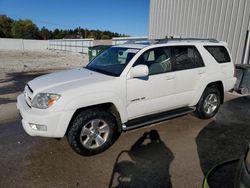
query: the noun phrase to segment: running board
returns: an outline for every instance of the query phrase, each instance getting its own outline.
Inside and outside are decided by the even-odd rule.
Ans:
[[[171,119],[177,117],[185,115],[194,111],[195,109],[196,108],[184,107],[186,108],[181,108],[169,111],[159,113],[142,117],[130,120],[121,126],[123,131],[127,131],[139,128],[156,123]]]

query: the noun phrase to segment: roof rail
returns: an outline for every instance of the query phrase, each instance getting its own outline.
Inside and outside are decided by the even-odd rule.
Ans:
[[[172,38],[158,39],[156,39],[156,44],[160,44],[169,42],[174,41],[205,41],[209,42],[218,43],[219,41],[215,39],[211,38],[174,38],[170,37]]]
[[[129,40],[124,43],[125,44],[136,44],[149,45],[151,42],[148,40],[136,40],[132,39],[134,40]]]

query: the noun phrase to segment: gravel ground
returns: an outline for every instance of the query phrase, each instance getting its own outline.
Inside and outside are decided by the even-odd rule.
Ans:
[[[50,51],[24,51],[26,52],[18,51],[5,51],[1,50],[0,53],[0,115],[2,123],[7,122],[16,117],[16,98],[23,90],[25,83],[34,78],[41,75],[52,72],[59,71],[65,69],[69,69],[74,68],[81,67],[87,64],[88,60],[88,56],[83,54],[70,52]]]
[[[98,155],[90,157],[85,157],[77,155],[69,146],[66,137],[59,141],[53,139],[28,136],[23,129],[20,121],[15,121],[11,123],[0,124],[0,187],[92,187],[163,187],[170,188],[171,186],[175,188],[201,188],[204,175],[215,165],[221,162],[232,158],[239,157],[243,154],[247,143],[250,141],[250,111],[246,110],[250,104],[250,97],[237,97],[227,93],[225,103],[221,108],[217,116],[209,120],[201,120],[196,118],[192,114],[140,129],[122,134],[115,144],[106,151]],[[157,140],[145,138],[145,135],[153,130],[158,133],[159,137]]]
[[[89,56],[78,53],[71,52],[53,51],[26,51],[24,52],[11,50],[13,51],[7,51],[0,50],[0,73],[21,72],[45,71],[50,70],[54,70],[65,69],[69,68],[80,67],[87,63],[88,61],[88,57]]]

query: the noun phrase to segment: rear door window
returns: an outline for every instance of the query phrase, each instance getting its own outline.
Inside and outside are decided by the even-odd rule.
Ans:
[[[176,46],[172,48],[173,55],[172,56],[174,64],[174,69],[177,71],[191,69],[201,67],[205,66],[204,65],[203,61],[199,53],[195,47],[193,46]]]
[[[218,63],[224,63],[231,62],[230,56],[227,50],[224,46],[204,46],[204,47],[214,58]]]

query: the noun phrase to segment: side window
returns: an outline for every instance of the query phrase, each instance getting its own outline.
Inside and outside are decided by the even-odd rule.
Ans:
[[[159,48],[151,49],[143,53],[138,59],[133,66],[139,65],[140,64],[147,65],[149,68],[149,75],[161,74],[162,73],[170,72],[172,71],[171,54],[171,49],[168,47],[161,47]]]
[[[122,50],[119,50],[118,53],[118,58],[117,58],[118,60],[118,64],[126,64],[133,58],[135,54],[138,50],[134,49],[128,49],[126,51]]]
[[[221,46],[204,46],[204,47],[215,59],[218,63],[224,63],[231,62],[230,56],[229,56],[228,52],[225,47]]]
[[[195,67],[201,67],[205,66],[201,56],[197,49],[194,47],[193,46],[194,57],[193,62],[194,60]]]
[[[194,68],[203,67],[204,65],[203,61],[198,51],[195,47],[191,46],[175,46],[177,47],[172,47],[173,51],[173,54],[174,70],[178,71],[181,70],[193,69]]]
[[[119,51],[118,52],[118,60],[119,64],[125,64],[126,62],[127,57],[128,53],[121,50]]]
[[[153,61],[151,62],[155,61],[155,55],[154,50],[150,51],[149,51],[147,59],[148,63],[150,61]]]

